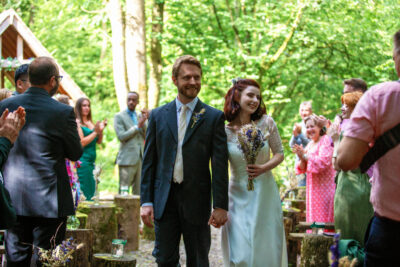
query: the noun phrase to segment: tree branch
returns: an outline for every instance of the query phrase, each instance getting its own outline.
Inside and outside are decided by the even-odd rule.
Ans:
[[[232,9],[231,8],[229,2],[229,0],[225,0],[230,17],[232,28],[234,32],[236,41],[237,41],[239,47],[243,52],[243,46],[239,36],[239,32],[236,26],[235,27],[235,23]]]
[[[261,68],[268,70],[272,65],[272,64],[276,62],[282,54],[286,48],[300,22],[303,11],[307,4],[305,3],[300,2],[296,17],[293,23],[289,32],[286,36],[280,47],[270,59],[268,62],[265,62],[266,56],[264,56],[264,57],[261,64]]]

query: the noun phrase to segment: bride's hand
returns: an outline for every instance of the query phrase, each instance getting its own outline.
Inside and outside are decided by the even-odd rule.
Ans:
[[[249,179],[253,179],[266,172],[267,171],[263,165],[249,164],[251,165],[247,165],[247,169],[246,169],[248,173],[249,177]]]

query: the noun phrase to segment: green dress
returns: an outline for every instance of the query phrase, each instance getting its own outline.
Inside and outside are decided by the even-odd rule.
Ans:
[[[95,166],[96,154],[96,143],[98,139],[97,136],[93,141],[84,147],[82,155],[80,159],[81,163],[80,168],[77,169],[77,171],[80,183],[81,189],[85,196],[87,200],[91,200],[94,195],[95,191],[95,181],[94,177],[93,172]],[[91,134],[94,131],[82,125],[81,128],[85,137]]]
[[[341,231],[341,239],[352,239],[357,240],[360,244],[364,245],[364,237],[370,220],[373,216],[373,209],[369,199],[370,195],[371,185],[369,181],[369,176],[363,172],[362,174],[359,168],[351,171],[339,171],[337,178],[337,186],[334,201],[334,215],[335,229]]]

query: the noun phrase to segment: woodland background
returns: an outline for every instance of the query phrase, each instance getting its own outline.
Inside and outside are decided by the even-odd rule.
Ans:
[[[101,164],[104,170],[99,190],[117,193],[118,177],[114,164],[119,144],[113,128],[113,116],[124,105],[126,92],[131,89],[141,93],[141,108],[146,107],[152,108],[170,102],[176,95],[176,89],[171,81],[171,69],[175,58],[185,54],[192,54],[202,62],[203,70],[202,89],[199,96],[204,102],[222,110],[225,94],[235,77],[246,77],[256,79],[262,85],[262,94],[268,113],[277,123],[285,149],[286,160],[274,172],[278,184],[282,184],[293,169],[293,156],[288,145],[293,123],[299,121],[298,108],[301,101],[312,100],[314,112],[332,119],[340,110],[340,98],[344,79],[355,77],[363,78],[370,86],[380,82],[397,79],[392,58],[392,36],[400,27],[400,1],[344,0],[185,0],[50,0],[1,0],[0,12],[10,8],[14,8],[35,35],[57,60],[91,100],[94,120],[109,119],[103,144],[98,146],[97,164]]]

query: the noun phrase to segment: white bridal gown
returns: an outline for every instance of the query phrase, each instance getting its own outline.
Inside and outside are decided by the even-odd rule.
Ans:
[[[238,146],[237,134],[226,126],[226,131],[228,139],[229,160],[230,164],[229,207],[229,219],[222,230],[222,247],[225,266],[256,267],[276,267],[287,266],[287,259],[286,244],[284,236],[283,218],[280,198],[277,185],[270,170],[254,179],[254,191],[247,191],[247,185],[248,175],[246,171],[246,163]],[[257,159],[256,164],[261,164],[270,160],[270,149],[273,154],[283,153],[281,141],[275,122],[270,116],[264,115],[256,124],[264,135],[264,144],[259,153]]]

